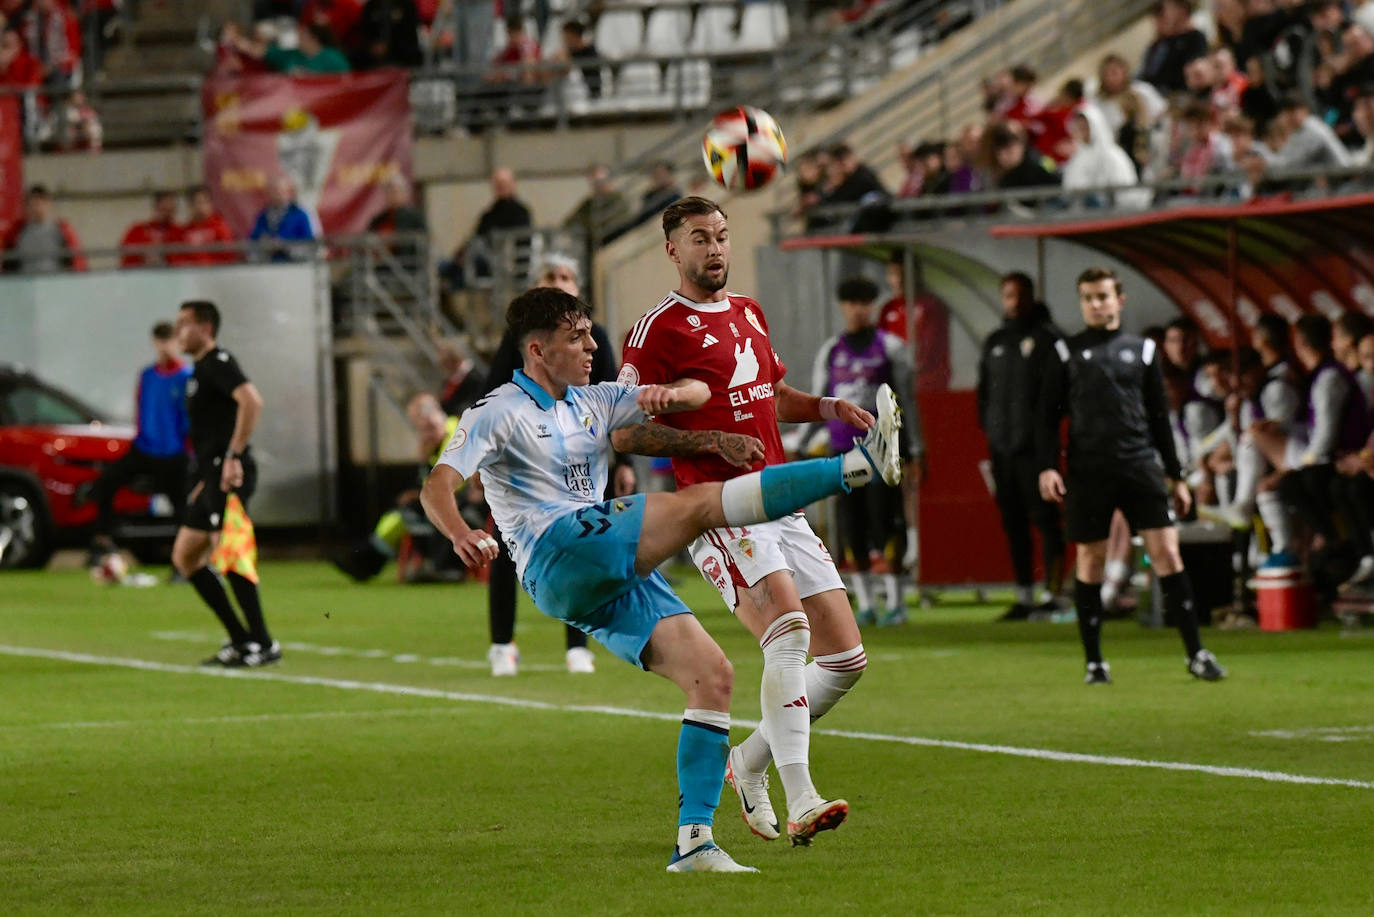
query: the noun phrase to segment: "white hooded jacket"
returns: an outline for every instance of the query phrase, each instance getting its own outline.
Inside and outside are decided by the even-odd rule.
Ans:
[[[1129,188],[1114,193],[1117,208],[1142,209],[1149,206],[1152,196],[1149,190],[1134,187],[1140,183],[1136,168],[1129,156],[1116,142],[1105,116],[1096,104],[1083,105],[1079,113],[1086,119],[1089,129],[1088,143],[1078,145],[1063,169],[1063,187],[1067,190],[1114,187]]]

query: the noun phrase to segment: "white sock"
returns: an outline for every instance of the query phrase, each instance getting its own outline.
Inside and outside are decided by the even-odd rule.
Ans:
[[[807,696],[810,708],[810,719],[814,721],[832,709],[859,680],[866,666],[866,655],[863,644],[859,643],[853,648],[838,653],[815,657],[805,668]],[[740,745],[744,766],[753,774],[762,774],[773,759],[765,726],[761,726]]]
[[[700,846],[712,841],[712,826],[699,824],[680,825],[678,831],[677,848],[679,854],[686,854]]]
[[[873,608],[867,573],[857,571],[852,574],[852,586],[859,611],[869,611]]]
[[[1232,480],[1229,475],[1218,475],[1214,477],[1214,486],[1218,505],[1223,506],[1229,506],[1233,500],[1233,493]]]
[[[1275,490],[1258,493],[1256,503],[1261,518],[1269,534],[1271,553],[1286,551],[1291,543],[1291,534],[1287,511]]]
[[[754,472],[727,480],[722,487],[721,498],[722,508],[727,524],[733,526],[753,524],[765,518],[761,472]]]
[[[886,594],[886,606],[890,612],[898,609],[901,604],[901,591],[897,576],[894,574],[883,574],[883,582]]]
[[[857,487],[864,486],[872,480],[874,474],[872,465],[867,457],[857,447],[844,454],[842,461],[842,472],[844,481],[851,487]]]
[[[1109,581],[1119,584],[1125,580],[1128,572],[1128,568],[1125,560],[1115,559],[1111,559],[1106,562],[1104,570],[1104,582]]]
[[[788,800],[798,800],[816,795],[808,772],[810,709],[806,694],[806,665],[810,636],[809,622],[803,611],[793,611],[780,616],[765,632],[760,640],[764,661],[761,691],[762,721],[769,737],[769,742]]]

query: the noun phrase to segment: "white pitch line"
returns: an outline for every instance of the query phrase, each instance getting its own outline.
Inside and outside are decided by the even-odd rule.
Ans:
[[[38,648],[0,645],[0,655],[46,659],[140,670],[309,685],[393,695],[441,699],[558,712],[581,712],[669,721],[680,720],[680,714],[596,705],[567,705],[528,699],[449,691],[425,687],[297,675],[257,669],[207,668]],[[1044,749],[845,730],[813,729],[814,734],[868,741],[957,750],[1061,762],[1200,773],[1217,776],[1293,784],[1337,786],[1374,790],[1374,781],[1311,776],[1269,770],[1078,753]],[[758,724],[743,720],[733,720],[736,725],[753,726]]]
[[[323,711],[177,718],[76,721],[0,725],[0,731],[23,729],[59,729],[68,730],[128,727],[172,722],[184,725],[212,725],[269,722],[284,720],[302,720],[369,717],[451,715],[457,711],[451,708],[420,708],[412,707],[350,711]]]
[[[284,641],[280,644],[285,651],[336,657],[375,659],[387,659],[395,663],[408,664],[424,663],[435,666],[454,667],[470,669],[486,669],[491,665],[488,660],[474,660],[455,657],[429,657],[411,653],[400,653],[379,649],[358,649],[350,647],[320,645],[303,642]],[[155,631],[150,634],[155,640],[218,645],[218,640],[203,633],[188,631]],[[565,671],[565,666],[546,664],[531,664],[522,662],[519,668],[523,671]]]

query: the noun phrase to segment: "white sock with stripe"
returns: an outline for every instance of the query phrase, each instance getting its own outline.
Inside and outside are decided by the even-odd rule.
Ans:
[[[763,727],[767,730],[773,755],[789,803],[814,798],[816,793],[809,774],[810,707],[807,697],[805,672],[810,638],[809,622],[804,612],[794,611],[782,615],[769,626],[760,639],[764,662],[760,695]]]
[[[805,667],[805,678],[811,721],[824,715],[849,692],[862,675],[866,666],[866,654],[863,644],[859,643],[854,648],[837,653],[816,657]],[[744,766],[753,774],[762,774],[773,760],[766,725],[761,726],[739,746]]]

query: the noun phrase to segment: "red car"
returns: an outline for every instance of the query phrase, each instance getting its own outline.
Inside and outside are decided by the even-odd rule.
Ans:
[[[21,367],[0,362],[0,569],[43,566],[58,547],[86,545],[98,513],[90,494],[103,466],[120,458],[130,448],[135,432],[132,428],[107,424],[98,412],[72,396],[43,382]],[[153,516],[149,508],[167,506],[167,501],[154,501],[149,495],[125,488],[115,494],[118,541],[128,544],[142,560],[158,541],[163,551],[176,523],[169,515]]]

